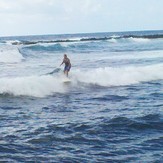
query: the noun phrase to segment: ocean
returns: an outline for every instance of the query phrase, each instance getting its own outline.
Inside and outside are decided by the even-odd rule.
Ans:
[[[73,34],[30,36],[0,37],[0,162],[30,162],[47,163],[51,162],[55,163],[107,163],[159,163],[163,162],[163,31],[138,31],[133,32],[125,32]],[[64,65],[60,66],[65,53],[71,61],[72,67],[69,74],[70,83],[63,83],[65,77],[63,73]]]

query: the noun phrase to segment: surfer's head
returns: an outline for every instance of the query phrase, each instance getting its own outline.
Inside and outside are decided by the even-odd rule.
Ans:
[[[67,56],[68,55],[64,54],[64,58],[67,58]]]

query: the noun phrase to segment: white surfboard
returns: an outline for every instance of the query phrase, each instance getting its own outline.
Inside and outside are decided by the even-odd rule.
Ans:
[[[68,83],[66,84],[71,83],[71,80],[69,78],[65,78],[64,80],[63,78],[63,83]]]

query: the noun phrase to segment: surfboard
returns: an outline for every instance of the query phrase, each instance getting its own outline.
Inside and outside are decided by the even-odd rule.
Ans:
[[[72,82],[71,81],[69,78],[65,78],[67,79],[63,79],[63,83],[67,84]]]

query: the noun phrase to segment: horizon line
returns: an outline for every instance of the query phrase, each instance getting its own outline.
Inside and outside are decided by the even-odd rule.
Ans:
[[[87,34],[96,34],[100,33],[98,34],[103,33],[120,33],[135,32],[143,32],[158,31],[163,31],[163,29],[156,30],[158,29],[154,30],[150,30],[148,29],[146,30],[133,30],[119,31],[105,32],[84,32],[70,33],[64,33],[52,34],[48,33],[50,34],[33,34],[25,35],[27,34],[23,35],[12,35],[0,36],[0,38],[15,37],[23,37],[38,36],[45,36],[60,35],[72,35]]]

